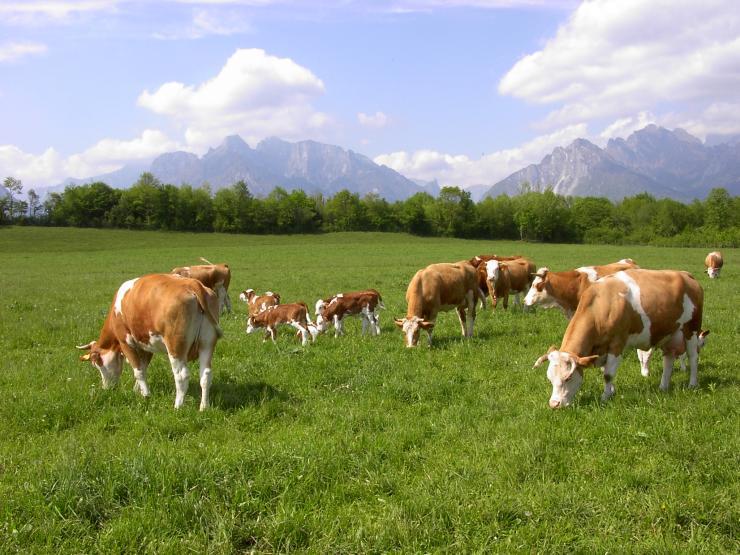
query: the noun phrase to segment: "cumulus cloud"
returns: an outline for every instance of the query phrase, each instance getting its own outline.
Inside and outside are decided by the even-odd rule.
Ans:
[[[311,100],[324,92],[324,83],[309,70],[290,59],[272,56],[260,49],[239,49],[233,54],[215,77],[199,85],[188,85],[178,82],[163,83],[155,92],[143,91],[138,99],[138,104],[158,114],[169,116],[184,127],[187,144],[197,150],[205,148],[221,140],[227,135],[237,133],[252,142],[271,135],[294,139],[311,136],[329,124],[330,120],[327,115],[317,111],[311,105]]]
[[[7,62],[14,62],[26,56],[44,54],[47,50],[46,44],[31,42],[7,42],[0,45],[0,63]]]
[[[499,82],[499,93],[537,103],[558,105],[543,122],[545,127],[555,127],[602,117],[624,117],[661,103],[676,102],[711,103],[732,101],[740,88],[740,10],[735,0],[657,0],[650,2],[639,0],[595,0],[582,3],[542,49],[520,59]]]
[[[29,183],[29,187],[53,185],[70,176],[83,178],[113,171],[130,162],[150,159],[162,153],[178,148],[178,144],[159,130],[145,130],[140,136],[130,140],[104,139],[82,152],[65,157],[53,148],[49,148],[40,154],[27,153],[13,145],[0,145],[0,175],[17,177]]]
[[[516,148],[502,150],[473,159],[465,155],[454,155],[431,150],[418,150],[413,153],[402,151],[376,156],[374,162],[387,166],[412,179],[428,181],[436,179],[444,186],[460,186],[465,187],[481,184],[493,184],[525,166],[534,163],[538,163],[556,147],[568,144],[577,138],[587,136],[588,132],[586,125],[580,124],[564,128],[548,135],[540,136]]]
[[[609,139],[618,137],[625,138],[635,131],[642,129],[652,123],[661,124],[655,116],[651,112],[643,111],[635,115],[618,119],[606,127],[599,135],[600,139],[605,142]]]
[[[367,127],[380,128],[384,127],[388,124],[390,120],[388,116],[380,111],[378,111],[374,114],[369,115],[362,112],[358,113],[357,117],[360,124]]]

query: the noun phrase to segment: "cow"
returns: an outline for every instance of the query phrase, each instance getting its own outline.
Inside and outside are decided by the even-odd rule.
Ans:
[[[218,296],[219,302],[220,310],[232,311],[231,301],[228,294],[228,289],[230,284],[231,274],[230,267],[226,264],[213,264],[201,257],[200,260],[207,263],[204,265],[198,265],[173,268],[169,273],[199,280],[202,284],[214,290]]]
[[[583,369],[593,365],[603,367],[605,386],[601,401],[606,401],[616,393],[613,381],[625,347],[633,346],[645,350],[660,346],[663,352],[664,368],[660,386],[661,390],[668,390],[675,357],[685,352],[688,356],[690,368],[689,387],[697,387],[699,345],[709,332],[702,332],[703,290],[690,273],[681,271],[632,269],[620,271],[595,282],[584,292],[577,309],[567,328],[559,349],[553,347],[535,362],[535,367],[548,360],[547,375],[552,384],[552,392],[549,402],[551,408],[566,407],[572,402],[583,380]]]
[[[406,347],[411,348],[417,345],[421,328],[427,332],[428,345],[431,346],[433,330],[437,314],[441,311],[457,310],[463,337],[472,337],[476,313],[476,305],[482,293],[478,286],[475,268],[467,260],[455,263],[446,263],[432,264],[416,272],[409,284],[406,294],[407,314],[404,319],[395,319],[395,324],[404,331]]]
[[[637,269],[638,267],[632,259],[623,259],[617,262],[605,265],[580,267],[574,270],[559,272],[552,272],[546,267],[541,268],[534,274],[532,283],[524,299],[524,305],[529,306],[537,305],[545,308],[559,307],[569,320],[575,312],[582,294],[595,280],[622,270]]]
[[[363,291],[339,293],[327,299],[321,299],[317,301],[315,306],[316,314],[316,325],[318,332],[324,333],[333,321],[335,329],[335,337],[344,334],[343,319],[348,316],[359,316],[362,320],[362,334],[364,334],[369,326],[371,335],[380,335],[379,317],[376,310],[385,308],[380,295],[376,289],[368,289]]]
[[[199,359],[201,392],[200,411],[208,408],[211,379],[211,362],[216,343],[223,334],[218,324],[219,314],[219,300],[215,293],[197,280],[168,274],[150,274],[124,282],[117,290],[98,338],[85,345],[78,345],[78,349],[90,351],[79,358],[89,361],[99,370],[104,389],[117,384],[122,371],[124,356],[132,367],[135,379],[134,389],[146,397],[151,395],[146,380],[146,371],[154,352],[160,352],[168,354],[176,386],[175,409],[180,408],[183,404],[189,381],[188,361]]]
[[[250,334],[254,332],[259,328],[265,328],[273,342],[276,343],[276,329],[278,325],[289,325],[293,327],[300,333],[302,346],[307,345],[309,336],[315,342],[315,332],[308,326],[313,325],[310,318],[307,305],[302,302],[295,303],[281,304],[269,307],[262,311],[250,316],[247,321],[246,333]]]
[[[708,254],[706,258],[704,263],[706,268],[706,272],[711,280],[719,277],[720,271],[723,266],[723,257],[720,251],[713,251]]]
[[[257,295],[252,288],[240,292],[239,299],[246,303],[248,308],[248,314],[251,316],[263,311],[268,308],[280,304],[280,295],[271,291],[267,291],[262,295]]]
[[[515,304],[521,304],[519,295],[529,289],[536,267],[533,262],[525,258],[519,258],[514,260],[502,261],[492,259],[485,262],[487,288],[491,296],[492,308],[496,308],[499,297],[503,298],[503,308],[508,309],[508,298],[510,291],[515,294]]]

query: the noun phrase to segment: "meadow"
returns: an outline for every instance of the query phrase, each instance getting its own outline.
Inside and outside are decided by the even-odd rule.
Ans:
[[[740,551],[740,381],[737,370],[740,323],[737,250],[726,249],[722,278],[710,281],[702,271],[707,249],[565,245],[422,238],[397,234],[348,233],[292,236],[260,236],[17,227],[0,229],[0,392],[0,552],[107,553],[359,552],[728,553]],[[616,377],[617,395],[606,405],[599,400],[603,385],[599,370],[589,370],[574,407],[552,412],[547,405],[551,387],[543,368],[532,369],[534,361],[561,338],[567,323],[560,311],[485,310],[477,319],[474,339],[462,341],[454,312],[440,315],[432,348],[406,349],[392,319],[405,313],[404,291],[414,271],[432,262],[453,261],[488,252],[529,255],[538,265],[557,270],[633,257],[642,267],[688,269],[705,288],[704,328],[712,331],[699,363],[699,389],[688,389],[688,372],[675,371],[670,392],[658,390],[661,360],[654,358],[650,378],[641,378],[635,352],[627,353]],[[135,394],[128,365],[117,388],[103,391],[97,370],[80,360],[74,346],[96,338],[116,288],[127,278],[198,262],[199,256],[231,265],[233,313],[221,317],[225,336],[217,346],[213,364],[212,408],[200,414],[198,379],[192,379],[183,410],[173,410],[175,389],[167,358],[156,355],[149,370],[150,399]],[[305,300],[310,307],[320,296],[367,287],[376,287],[384,298],[380,337],[360,337],[360,321],[350,320],[341,339],[327,333],[303,350],[286,328],[275,345],[245,333],[245,305],[237,300],[241,289],[277,290],[285,301]]]

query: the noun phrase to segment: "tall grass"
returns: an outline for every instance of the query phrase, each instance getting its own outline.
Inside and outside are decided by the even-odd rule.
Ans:
[[[387,234],[339,234],[291,237],[204,235],[95,230],[10,228],[0,230],[0,350],[0,392],[0,550],[7,552],[385,552],[473,551],[500,552],[737,552],[740,548],[740,453],[737,362],[739,329],[737,251],[726,251],[722,278],[711,281],[701,271],[706,249],[548,245],[421,238]],[[405,312],[404,290],[415,270],[432,262],[458,260],[486,252],[525,254],[555,270],[631,257],[644,267],[692,270],[705,288],[705,327],[712,331],[700,361],[698,390],[689,390],[687,373],[675,372],[671,391],[659,392],[659,361],[648,379],[641,378],[636,356],[627,354],[616,378],[617,395],[605,406],[598,401],[603,385],[597,371],[589,372],[574,407],[556,413],[546,408],[551,386],[542,371],[531,369],[533,361],[562,336],[567,321],[556,311],[480,313],[473,340],[462,341],[454,313],[440,315],[433,348],[406,349],[391,319]],[[375,286],[385,298],[381,337],[360,337],[359,321],[348,322],[346,336],[335,340],[329,333],[304,350],[286,329],[274,346],[244,332],[244,304],[221,320],[226,335],[215,351],[211,410],[198,413],[199,386],[193,379],[184,409],[174,411],[174,384],[166,357],[155,357],[149,371],[152,396],[147,400],[134,393],[131,372],[126,370],[117,389],[102,391],[98,372],[78,359],[74,345],[95,339],[116,288],[127,278],[191,263],[200,257],[231,264],[233,301],[243,288],[278,291],[285,301],[313,301],[339,291]]]

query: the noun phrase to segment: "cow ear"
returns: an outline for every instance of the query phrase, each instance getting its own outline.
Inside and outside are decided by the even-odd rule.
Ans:
[[[394,321],[395,325],[396,325],[400,328],[402,328],[404,323],[404,320],[396,318]]]
[[[575,357],[576,361],[579,366],[586,367],[593,365],[599,357],[599,355],[593,355],[585,357]]]
[[[434,322],[426,321],[427,320],[423,320],[419,322],[419,327],[425,330],[430,330],[434,328],[435,324]]]

